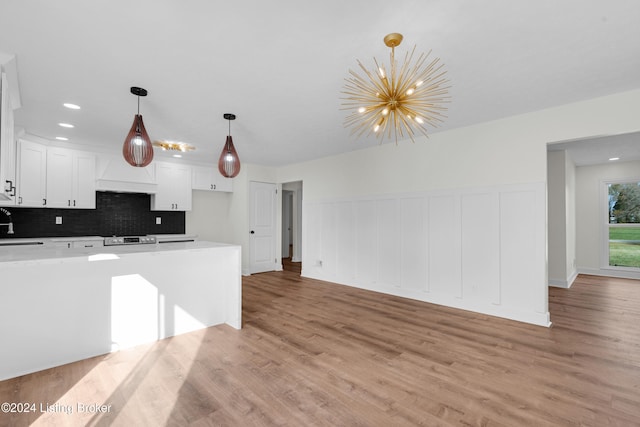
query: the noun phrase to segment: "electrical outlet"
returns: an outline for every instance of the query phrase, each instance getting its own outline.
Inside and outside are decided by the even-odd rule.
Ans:
[[[156,225],[161,225],[161,217],[156,217]]]
[[[63,222],[62,216],[56,216],[55,219],[55,224],[58,225],[62,224]]]

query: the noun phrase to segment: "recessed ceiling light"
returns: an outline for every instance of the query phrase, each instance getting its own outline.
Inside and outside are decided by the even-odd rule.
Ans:
[[[74,128],[74,125],[66,123],[59,123],[59,126],[67,128]]]
[[[68,138],[64,137],[63,137],[58,136],[54,138],[57,140],[64,141],[68,141]]]
[[[178,154],[174,154],[173,157],[176,158],[182,158],[182,155]]]
[[[619,157],[613,157],[608,159],[610,161],[616,161],[620,159]]]
[[[76,110],[80,109],[81,107],[75,104],[69,103],[64,103],[63,105],[67,108],[71,109]]]

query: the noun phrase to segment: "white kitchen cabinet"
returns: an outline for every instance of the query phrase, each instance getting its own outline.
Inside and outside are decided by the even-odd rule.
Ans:
[[[65,208],[69,206],[72,198],[72,188],[71,183],[73,179],[72,164],[72,154],[67,150],[51,148],[47,149],[46,174],[46,188],[47,206],[57,208]]]
[[[13,109],[11,102],[7,80],[5,73],[1,73],[0,78],[0,206],[8,206],[15,205],[16,201],[16,167],[16,143],[14,137],[14,124]]]
[[[47,207],[94,209],[96,200],[95,189],[95,156],[89,153],[57,147],[48,147],[47,152],[46,187]]]
[[[55,247],[72,249],[70,248],[99,248],[104,246],[104,239],[96,236],[97,237],[81,237],[57,238],[51,239],[51,241]]]
[[[192,167],[192,188],[196,190],[231,192],[233,191],[233,183],[232,179],[223,177],[219,172],[216,165],[215,167],[206,167],[196,166]]]
[[[81,208],[95,209],[95,156],[90,153],[56,147],[52,147],[26,140],[19,140],[17,194],[19,206],[28,207]]]
[[[171,210],[188,211],[192,209],[192,172],[190,166],[179,164],[160,162],[156,162],[156,172],[157,192],[151,195],[151,211],[167,211]]]
[[[17,192],[17,205],[24,207],[43,207],[47,205],[46,194],[46,173],[47,151],[44,145],[25,140],[18,140]]]

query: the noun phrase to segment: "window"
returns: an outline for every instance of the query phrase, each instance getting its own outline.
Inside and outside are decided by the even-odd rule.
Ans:
[[[610,267],[623,268],[640,268],[640,182],[620,182],[607,184],[608,190],[608,232],[609,236],[608,249],[608,263]]]

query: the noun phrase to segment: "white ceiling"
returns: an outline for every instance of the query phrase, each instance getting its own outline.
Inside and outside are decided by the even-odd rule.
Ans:
[[[324,0],[320,2],[239,0],[223,2],[204,0],[179,1],[175,0],[1,0],[0,5],[0,52],[15,54],[23,107],[16,111],[16,124],[30,133],[48,139],[66,135],[73,144],[96,144],[105,148],[119,150],[134,118],[137,99],[128,89],[138,85],[150,91],[139,107],[151,139],[181,140],[196,145],[197,150],[184,156],[193,161],[216,162],[229,127],[222,113],[236,113],[237,119],[230,128],[242,162],[277,166],[376,145],[378,141],[372,138],[353,139],[343,125],[340,94],[350,68],[356,70],[358,58],[371,68],[374,57],[387,63],[389,50],[381,40],[389,32],[402,32],[405,40],[395,53],[403,53],[415,44],[420,52],[430,50],[444,62],[452,87],[447,121],[435,132],[614,93],[640,88],[640,2],[636,0],[546,0],[530,1],[494,0],[479,1],[465,0]],[[64,101],[79,104],[83,109],[74,112],[61,106]],[[74,130],[59,128],[58,122],[74,123]]]
[[[640,132],[636,132],[626,134],[602,136],[579,140],[575,140],[551,144],[548,145],[548,151],[556,151],[563,150],[567,152],[576,166],[587,166],[608,163],[612,161],[640,161]]]

